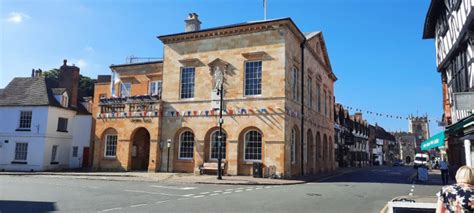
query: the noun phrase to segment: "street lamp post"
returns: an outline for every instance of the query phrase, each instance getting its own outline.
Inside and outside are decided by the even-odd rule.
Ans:
[[[218,145],[218,175],[217,179],[220,180],[222,180],[222,173],[221,169],[222,155],[221,151],[222,145],[222,128],[223,120],[222,116],[223,106],[223,83],[219,84],[220,88],[218,90],[220,96],[220,100],[219,119],[219,126]]]
[[[171,143],[171,139],[168,139],[167,142],[167,172],[169,172],[170,154],[170,149]]]

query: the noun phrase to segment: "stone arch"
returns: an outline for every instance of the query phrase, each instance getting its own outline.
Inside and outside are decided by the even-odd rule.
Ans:
[[[314,174],[314,159],[315,155],[314,148],[315,148],[312,130],[308,128],[306,137],[307,145],[306,154],[307,158],[306,163],[306,173],[312,174],[313,172]]]
[[[130,137],[129,157],[129,164],[132,170],[148,170],[149,163],[150,159],[150,134],[148,130],[144,127],[137,127],[132,133]]]
[[[264,151],[265,147],[264,138],[265,140],[264,135],[260,129],[256,127],[252,126],[242,129],[239,135],[238,142],[238,150],[237,163],[238,161],[237,168],[237,174],[240,175],[251,175],[253,174],[251,162],[255,161],[264,163]],[[260,160],[246,160],[245,152],[247,139],[253,139],[251,140],[259,139],[257,138],[256,137],[255,132],[259,134],[260,138]],[[258,148],[256,149],[252,149],[254,150],[258,150]],[[248,135],[248,134],[252,134],[253,135]],[[253,137],[249,138],[249,136]]]
[[[211,144],[214,140],[213,136],[216,136],[213,134],[218,134],[219,130],[219,127],[213,127],[206,132],[204,139],[204,162],[213,161],[215,161],[215,159],[211,159],[212,151],[212,144]],[[229,138],[226,130],[224,129],[222,129],[224,138],[224,146],[226,146],[222,149],[226,152],[223,155],[223,160],[228,156],[227,151],[228,151],[227,147],[228,143],[228,138]]]
[[[191,129],[187,127],[182,127],[175,133],[173,145],[172,144],[173,150],[173,172],[185,172],[190,173],[194,172],[194,163],[196,159],[194,159],[195,154],[196,150],[196,137],[195,132]],[[190,139],[192,139],[192,155],[189,154],[190,150],[189,151]],[[183,154],[180,156],[182,150]],[[188,149],[184,148],[187,147]]]

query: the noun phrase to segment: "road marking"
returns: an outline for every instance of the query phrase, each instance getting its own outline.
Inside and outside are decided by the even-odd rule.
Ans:
[[[163,203],[170,201],[171,200],[165,200],[161,201],[154,202],[158,204]]]
[[[409,196],[413,196],[413,193],[409,193]]]
[[[237,190],[233,192],[239,193],[237,192],[243,192],[243,190]]]
[[[123,191],[137,193],[151,194],[158,195],[173,196],[177,196],[181,197],[184,195],[172,194],[164,193],[150,192],[146,191],[134,190],[125,190]]]
[[[244,191],[252,191],[254,189],[249,188]]]
[[[212,192],[218,193],[222,192],[222,190],[217,190],[215,191]]]
[[[131,205],[130,208],[140,207],[141,206],[145,206],[149,204],[143,203],[145,204],[141,204]]]
[[[203,192],[199,194],[204,194],[202,195],[206,194],[209,194],[211,192]]]
[[[243,190],[245,188],[236,188],[236,190]]]
[[[151,187],[160,188],[170,189],[177,190],[190,190],[197,189],[197,187],[182,187],[166,186],[154,185],[150,185]]]
[[[413,189],[409,190],[412,192],[415,190]]]
[[[106,209],[99,212],[106,212],[111,211],[123,209],[121,207],[117,207],[117,208]]]
[[[266,186],[263,188],[271,188],[271,186]]]
[[[214,196],[219,194],[217,193],[212,193],[214,194],[210,194],[210,196]]]
[[[223,194],[229,194],[233,192],[228,191],[226,192],[223,192]]]
[[[235,189],[233,189],[227,189],[224,191],[231,191]],[[241,189],[243,189],[242,187]]]
[[[197,196],[192,197],[194,198],[201,198],[206,196],[203,195],[199,195]]]
[[[191,199],[187,197],[185,198],[180,198],[176,200],[186,200]]]
[[[194,194],[185,194],[187,195],[183,195],[183,197],[188,197],[196,195]]]

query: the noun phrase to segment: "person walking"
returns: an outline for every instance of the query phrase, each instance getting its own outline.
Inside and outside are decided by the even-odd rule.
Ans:
[[[440,163],[441,176],[443,184],[443,185],[447,185],[449,181],[448,170],[449,168],[445,158],[443,158]]]
[[[455,212],[474,212],[474,171],[471,167],[467,166],[462,166],[457,170],[455,178],[457,183],[453,185],[450,185],[442,187],[441,191],[437,193],[438,200],[437,204],[436,213]]]

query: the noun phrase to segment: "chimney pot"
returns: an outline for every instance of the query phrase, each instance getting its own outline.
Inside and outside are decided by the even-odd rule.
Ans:
[[[32,69],[31,77],[34,77],[35,75],[35,69]]]
[[[185,21],[185,32],[189,32],[196,31],[200,30],[200,26],[201,22],[199,21],[198,16],[196,13],[190,13],[189,12],[188,17]]]
[[[64,66],[67,65],[67,59],[65,59],[64,58],[63,63]]]

